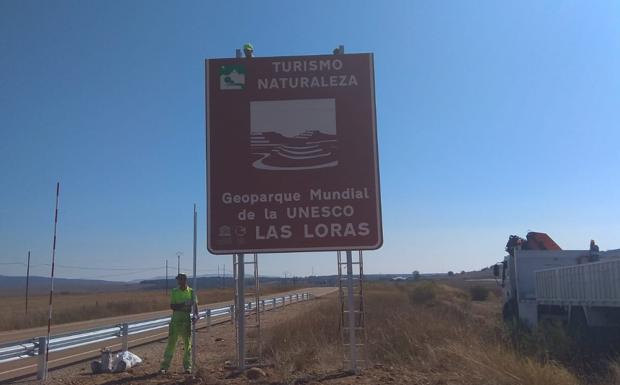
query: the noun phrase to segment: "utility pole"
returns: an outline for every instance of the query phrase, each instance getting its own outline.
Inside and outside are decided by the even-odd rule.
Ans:
[[[183,253],[179,251],[175,254],[177,254],[177,259],[178,261],[177,266],[178,264],[177,269],[177,274],[180,274],[180,260],[181,256]]]
[[[31,254],[29,250],[28,252],[27,263],[27,268],[26,285],[26,289],[25,308],[25,313],[28,314],[28,310],[29,290],[29,280],[30,262],[30,258]]]
[[[166,259],[165,267],[166,271],[165,278],[165,284],[166,296],[168,293],[168,259]]]

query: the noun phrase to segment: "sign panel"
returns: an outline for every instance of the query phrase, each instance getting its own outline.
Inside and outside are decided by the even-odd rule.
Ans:
[[[206,61],[208,249],[215,254],[332,250],[358,250],[380,248],[382,239],[374,91],[373,54],[348,54],[312,56],[212,59]]]

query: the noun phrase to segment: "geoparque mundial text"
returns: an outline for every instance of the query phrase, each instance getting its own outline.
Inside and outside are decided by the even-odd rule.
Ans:
[[[306,88],[343,87],[358,86],[358,81],[354,74],[342,73],[334,74],[334,71],[342,71],[344,66],[342,60],[338,59],[314,59],[312,60],[294,60],[272,61],[272,68],[276,76],[270,77],[260,77],[256,80],[258,90]],[[321,74],[321,72],[329,72],[329,74]]]
[[[295,221],[304,238],[318,238],[361,237],[370,235],[370,225],[366,222],[359,222],[355,220],[355,213],[354,202],[358,200],[367,200],[371,198],[367,187],[362,188],[347,188],[343,190],[327,191],[319,188],[311,189],[304,194],[297,192],[256,193],[236,193],[226,192],[221,194],[221,202],[227,205],[240,206],[235,220],[251,222],[260,218],[261,224],[255,226],[254,233],[256,240],[288,239],[294,236],[294,227],[290,224],[270,224],[262,225],[263,221]],[[304,224],[299,228],[299,221],[305,219],[324,219],[320,223]],[[252,206],[259,205],[264,206],[266,203],[271,207],[257,210]]]

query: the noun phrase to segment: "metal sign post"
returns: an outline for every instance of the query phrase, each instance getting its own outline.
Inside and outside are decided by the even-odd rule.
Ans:
[[[346,280],[347,286],[347,303],[348,315],[349,341],[349,370],[356,372],[357,370],[357,352],[356,333],[355,312],[352,310],[355,309],[353,287],[354,286],[353,279],[353,259],[351,250],[346,250],[346,264],[347,276]],[[344,46],[340,45],[338,48],[337,54],[344,54]]]
[[[235,282],[235,323],[236,347],[237,369],[242,371],[250,365],[259,364],[261,359],[260,301],[258,270],[258,255],[254,254],[247,260],[244,254],[234,254],[233,259]],[[254,275],[254,287],[250,286],[246,287],[245,283],[246,265],[253,265]],[[254,299],[248,305],[246,314],[246,296]]]
[[[246,362],[245,355],[245,265],[244,254],[240,254],[237,254],[235,269],[236,269],[236,287],[235,310],[236,333],[237,337],[237,368],[244,371]]]
[[[347,302],[348,316],[349,338],[349,369],[353,371],[357,370],[356,338],[355,327],[356,329],[355,320],[355,312],[352,310],[355,309],[354,303],[353,282],[353,269],[352,252],[348,250],[346,251],[347,289]]]
[[[252,359],[254,362],[259,363],[262,361],[262,350],[261,327],[261,302],[262,302],[264,312],[264,302],[260,298],[260,284],[258,262],[258,254],[253,254],[254,276],[254,292],[253,294],[255,306],[254,311],[255,312],[253,320],[249,326],[255,329],[254,337],[250,339],[249,344],[252,344],[254,356]]]

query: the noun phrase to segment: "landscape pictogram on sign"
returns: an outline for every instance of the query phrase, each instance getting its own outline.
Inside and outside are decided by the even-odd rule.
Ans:
[[[338,165],[337,151],[336,119],[335,99],[305,99],[303,100],[266,101],[255,101],[250,103],[251,122],[250,146],[252,154],[252,165],[255,169],[276,171],[301,170],[333,167]]]
[[[241,90],[245,89],[245,66],[241,65],[225,65],[220,67],[219,71],[220,81],[220,90]]]

